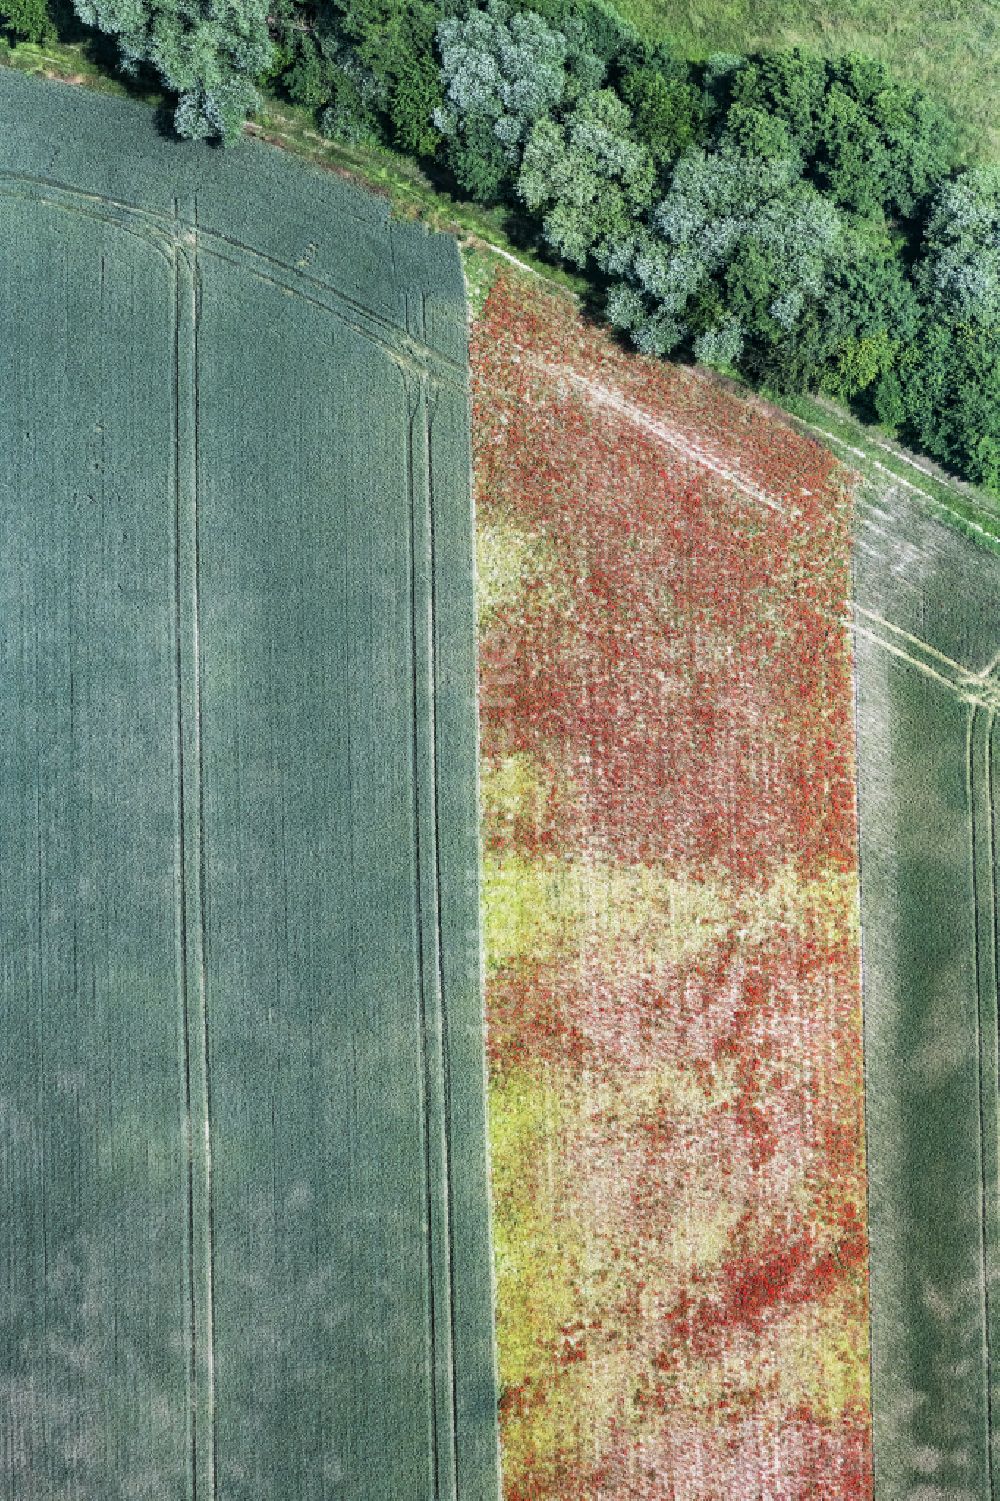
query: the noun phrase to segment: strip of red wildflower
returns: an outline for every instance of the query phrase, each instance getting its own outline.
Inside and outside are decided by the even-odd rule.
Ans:
[[[501,1368],[510,1368],[501,1413],[508,1501],[707,1501],[739,1494],[855,1501],[870,1494],[860,1015],[854,900],[856,846],[850,664],[843,624],[848,587],[850,501],[844,475],[828,453],[695,372],[637,358],[581,319],[566,300],[505,274],[493,288],[473,346],[475,473],[479,526],[505,556],[480,642],[483,783],[506,777],[507,797],[486,801],[487,880],[515,910],[501,914],[505,947],[491,957],[487,994],[490,1072],[498,1110],[534,1091],[545,1107],[519,1173],[517,1139],[505,1139],[498,1203]]]

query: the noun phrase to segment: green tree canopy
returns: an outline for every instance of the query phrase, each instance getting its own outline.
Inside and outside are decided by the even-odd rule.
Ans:
[[[1000,329],[995,325],[955,325],[943,320],[929,319],[922,328],[919,339],[911,345],[900,362],[899,376],[905,429],[930,454],[972,481],[1000,489]]]
[[[906,216],[933,190],[954,163],[957,148],[956,128],[946,112],[917,90],[894,81],[884,64],[850,55],[832,62],[792,51],[747,59],[730,73],[724,135],[745,150],[767,155],[796,155],[808,175],[842,207],[866,215],[882,212]]]
[[[636,138],[647,147],[658,167],[669,167],[690,147],[703,142],[707,114],[704,94],[691,80],[688,68],[680,63],[668,66],[665,62],[659,66],[644,63],[625,72],[619,91],[632,112],[632,129]]]
[[[256,80],[270,65],[271,51],[266,0],[73,0],[80,19],[118,39],[123,71],[134,74],[144,63],[156,69],[167,89],[179,96],[174,126],[182,137],[231,140],[238,136],[247,113],[257,103]]]
[[[538,121],[533,128],[525,150],[517,185],[518,194],[532,212],[542,216],[543,233],[550,247],[564,259],[582,268],[592,254],[599,265],[605,264],[613,246],[629,234],[639,214],[651,203],[655,173],[651,153],[632,138],[630,111],[612,90],[603,89],[583,98],[560,123],[548,117]]]
[[[941,188],[929,213],[915,279],[924,307],[919,332],[899,364],[899,402],[902,425],[930,454],[975,481],[1000,488],[1000,170],[986,168],[967,171]]]
[[[555,29],[535,12],[512,12],[504,0],[491,0],[484,11],[470,3],[464,14],[446,17],[436,29],[445,102],[434,114],[434,123],[449,141],[449,161],[460,184],[480,198],[490,199],[513,184],[528,135],[536,122],[600,85],[605,65],[583,46],[582,31],[571,35]]]
[[[52,38],[55,33],[46,0],[4,0],[0,5],[0,31],[8,31],[15,39],[28,41],[38,44]]]
[[[944,185],[934,201],[925,226],[922,254],[917,273],[918,284],[928,305],[945,321],[1000,325],[1000,168],[971,169]]]
[[[692,149],[679,162],[667,194],[637,232],[622,242],[608,258],[608,268],[620,278],[609,297],[609,315],[614,324],[629,331],[643,352],[665,354],[687,346],[702,360],[727,366],[746,363],[755,347],[759,351],[781,344],[824,294],[830,270],[840,251],[844,227],[836,210],[813,186],[801,180],[795,162],[762,160],[728,148],[713,152]]]
[[[327,26],[345,49],[338,62],[365,95],[367,82],[367,103],[375,107],[387,124],[389,138],[398,149],[421,157],[434,154],[441,137],[433,122],[434,113],[445,104],[438,61],[434,49],[436,29],[441,20],[442,9],[437,0],[328,0],[319,17],[327,16]]]

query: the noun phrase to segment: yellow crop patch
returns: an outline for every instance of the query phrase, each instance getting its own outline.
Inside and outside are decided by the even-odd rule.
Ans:
[[[629,866],[515,856],[500,858],[487,853],[484,863],[483,898],[487,963],[494,970],[520,959],[548,960],[558,954],[597,952],[613,958],[622,972],[655,974],[661,967],[691,960],[715,942],[731,923],[731,905],[723,886],[667,873],[662,866]]]
[[[494,511],[489,518],[479,517],[476,529],[476,591],[478,628],[481,632],[495,621],[500,613],[515,614],[523,608],[527,594],[532,591],[537,602],[543,606],[553,607],[570,603],[569,592],[556,581],[556,555],[552,543],[543,535],[525,530]]]

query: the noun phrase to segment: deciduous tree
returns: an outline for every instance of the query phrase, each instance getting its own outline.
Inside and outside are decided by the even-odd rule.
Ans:
[[[55,33],[46,0],[4,0],[0,7],[0,31],[7,31],[17,40],[24,40],[39,44],[51,39]]]
[[[607,265],[620,279],[609,299],[609,315],[615,324],[630,331],[636,344],[647,353],[667,354],[684,347],[728,365],[747,364],[794,333],[805,315],[824,294],[830,269],[838,254],[844,226],[834,206],[798,176],[797,164],[746,156],[732,149],[711,153],[695,149],[681,158],[667,194],[640,228],[614,248]]]
[[[532,212],[541,215],[544,238],[560,257],[582,268],[592,254],[598,265],[605,265],[612,247],[629,235],[636,220],[651,200],[655,173],[651,153],[633,139],[629,110],[613,91],[604,88],[578,102],[561,123],[547,117],[537,121],[526,146],[517,185],[519,196]]]
[[[555,29],[534,12],[511,12],[504,0],[490,0],[485,11],[471,6],[463,14],[445,18],[436,29],[445,102],[434,114],[434,123],[449,141],[449,161],[461,186],[487,200],[513,185],[525,144],[534,123],[601,84],[605,65],[583,47],[580,35],[574,39]]]
[[[73,0],[80,19],[118,39],[123,71],[135,73],[143,63],[155,68],[167,89],[179,96],[174,119],[178,135],[189,138],[213,138],[230,141],[239,135],[245,115],[257,102],[256,80],[269,66],[271,55],[267,0]]]

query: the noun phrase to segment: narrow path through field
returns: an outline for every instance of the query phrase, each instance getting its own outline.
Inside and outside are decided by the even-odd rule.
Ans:
[[[992,756],[997,707],[973,703],[969,716],[966,765],[972,890],[975,919],[977,1014],[977,1074],[980,1144],[980,1245],[981,1267],[980,1292],[987,1372],[991,1369],[991,1348],[995,1346],[996,1311],[990,1285],[990,1269],[997,1264],[996,1205],[997,1133],[995,1107],[990,1128],[991,1102],[997,1099],[998,1075],[996,1015],[1000,977],[997,970],[996,905]],[[986,1445],[990,1460],[990,1494],[994,1494],[992,1427],[992,1382],[986,1381]]]
[[[175,638],[179,908],[179,979],[181,988],[187,1166],[189,1345],[191,1484],[194,1501],[212,1501],[217,1492],[215,1314],[215,1251],[213,1231],[212,1157],[213,1153],[207,971],[206,966],[204,754],[203,750],[201,612],[199,564],[199,374],[198,241],[196,200],[193,194],[174,201],[174,500]]]
[[[975,672],[947,656],[917,637],[897,626],[878,613],[859,605],[854,606],[854,622],[848,622],[856,633],[866,636],[892,654],[953,690],[959,698],[973,705],[995,709],[1000,706],[1000,687],[989,682],[1000,661],[996,657],[982,670]]]
[[[733,466],[726,463],[690,436],[650,415],[619,392],[577,372],[565,365],[550,362],[534,357],[529,357],[532,364],[547,375],[585,393],[590,400],[624,418],[650,436],[672,448],[687,461],[711,472],[730,483],[739,494],[784,515],[787,508]]]

